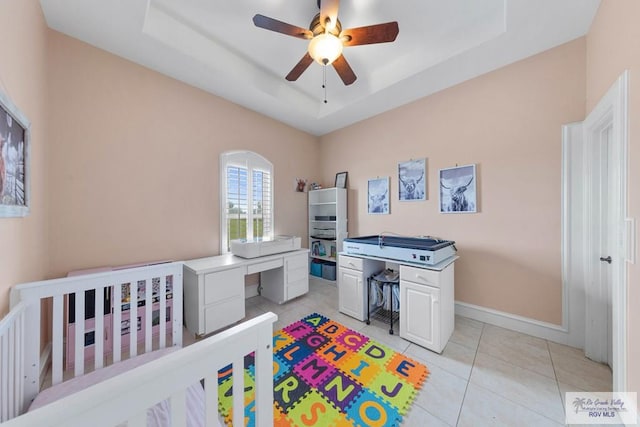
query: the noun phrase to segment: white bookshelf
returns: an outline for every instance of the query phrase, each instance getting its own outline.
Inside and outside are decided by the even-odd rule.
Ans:
[[[347,196],[346,189],[340,188],[325,188],[327,189],[311,190],[308,194],[309,234],[310,261],[319,260],[326,261],[336,269],[337,254],[342,250],[342,244],[347,235]]]

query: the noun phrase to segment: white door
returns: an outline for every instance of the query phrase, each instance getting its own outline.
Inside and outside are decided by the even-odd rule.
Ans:
[[[410,341],[425,347],[436,351],[440,351],[440,328],[439,317],[440,309],[439,305],[440,295],[440,289],[429,286],[422,285],[402,280],[400,282],[400,299],[401,303],[400,312],[400,336]]]
[[[363,302],[362,272],[339,267],[338,293],[339,291],[339,311],[362,321],[364,320],[362,300]]]
[[[612,325],[612,294],[613,270],[611,265],[616,257],[615,244],[612,238],[616,234],[612,207],[614,202],[613,197],[615,193],[614,178],[611,174],[614,170],[611,139],[612,135],[612,125],[607,125],[598,131],[592,140],[592,193],[590,198],[591,212],[590,226],[593,236],[588,250],[590,254],[588,261],[591,265],[592,274],[588,276],[586,294],[586,326],[585,355],[595,361],[605,363],[612,367],[613,362]],[[619,258],[614,261],[619,263]]]

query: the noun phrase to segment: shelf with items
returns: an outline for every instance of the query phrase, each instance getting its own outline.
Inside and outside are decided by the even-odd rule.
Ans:
[[[335,265],[337,258],[337,253],[342,250],[342,240],[347,237],[347,202],[346,189],[340,188],[326,188],[328,189],[313,190],[308,193],[308,205],[310,264],[310,271],[312,275],[335,281]]]

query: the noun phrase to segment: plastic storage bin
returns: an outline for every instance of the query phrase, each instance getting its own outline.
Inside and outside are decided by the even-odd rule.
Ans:
[[[327,280],[335,281],[336,279],[336,265],[332,263],[325,263],[323,264],[322,265],[322,278],[326,279]]]
[[[321,261],[315,260],[314,259],[311,263],[310,271],[311,275],[318,277],[323,277],[322,265]]]

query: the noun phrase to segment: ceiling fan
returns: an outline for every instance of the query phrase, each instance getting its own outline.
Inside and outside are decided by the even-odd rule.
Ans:
[[[309,40],[308,51],[289,73],[285,78],[289,81],[296,81],[314,60],[323,65],[332,65],[346,86],[354,83],[357,77],[342,54],[343,47],[390,42],[395,40],[399,31],[398,22],[391,22],[342,30],[342,25],[338,17],[339,0],[318,0],[319,13],[312,19],[308,29],[289,24],[257,13],[253,18],[254,24],[258,27],[302,39]]]

